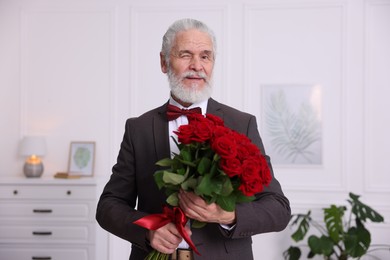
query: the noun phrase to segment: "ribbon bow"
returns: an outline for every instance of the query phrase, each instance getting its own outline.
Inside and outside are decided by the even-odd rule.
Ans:
[[[196,107],[191,109],[181,109],[173,105],[169,104],[168,103],[167,110],[167,118],[169,121],[174,120],[181,116],[182,115],[195,114],[193,113],[201,114],[201,112],[202,112],[200,107]]]
[[[156,230],[161,227],[171,222],[175,224],[180,234],[183,238],[189,245],[194,252],[200,255],[194,244],[191,239],[188,235],[184,228],[187,222],[187,218],[184,213],[179,207],[175,207],[172,209],[164,205],[163,213],[159,214],[152,214],[139,219],[133,223],[145,228],[151,230]]]

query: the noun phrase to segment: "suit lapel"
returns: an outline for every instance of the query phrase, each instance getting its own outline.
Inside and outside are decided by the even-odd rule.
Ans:
[[[164,158],[170,157],[170,151],[168,133],[168,122],[165,115],[166,111],[167,103],[157,109],[157,112],[153,118],[153,131],[155,143],[155,148],[157,159],[160,160]]]
[[[207,113],[209,113],[217,116],[221,118],[221,119],[225,119],[223,117],[224,115],[223,110],[221,108],[220,103],[211,98],[208,101],[207,109]]]

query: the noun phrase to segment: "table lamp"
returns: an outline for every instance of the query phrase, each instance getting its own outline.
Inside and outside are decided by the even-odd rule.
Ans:
[[[20,151],[21,155],[27,157],[23,168],[25,176],[29,178],[34,177],[40,177],[42,174],[44,169],[42,161],[40,157],[46,155],[46,143],[44,137],[38,136],[27,136],[23,138],[21,145],[21,149]]]

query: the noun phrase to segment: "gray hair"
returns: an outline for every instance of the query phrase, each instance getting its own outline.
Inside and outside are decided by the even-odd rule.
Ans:
[[[188,18],[184,19],[178,20],[171,25],[163,37],[162,47],[161,51],[165,58],[165,60],[169,65],[169,58],[172,47],[176,37],[177,33],[194,29],[207,33],[210,37],[212,42],[214,59],[216,54],[216,38],[214,33],[207,25],[200,21],[193,19]]]

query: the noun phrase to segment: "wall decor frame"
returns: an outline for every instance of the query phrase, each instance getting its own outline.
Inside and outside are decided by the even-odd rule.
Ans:
[[[75,175],[83,177],[93,176],[94,169],[95,151],[95,142],[83,141],[79,141],[77,142],[71,142],[70,145],[69,157],[68,170],[68,175]]]
[[[322,117],[321,113],[322,107],[322,91],[320,85],[312,84],[270,84],[262,86],[263,94],[262,110],[263,112],[263,137],[270,153],[272,153],[274,163],[280,165],[309,165],[313,166],[322,164]]]

